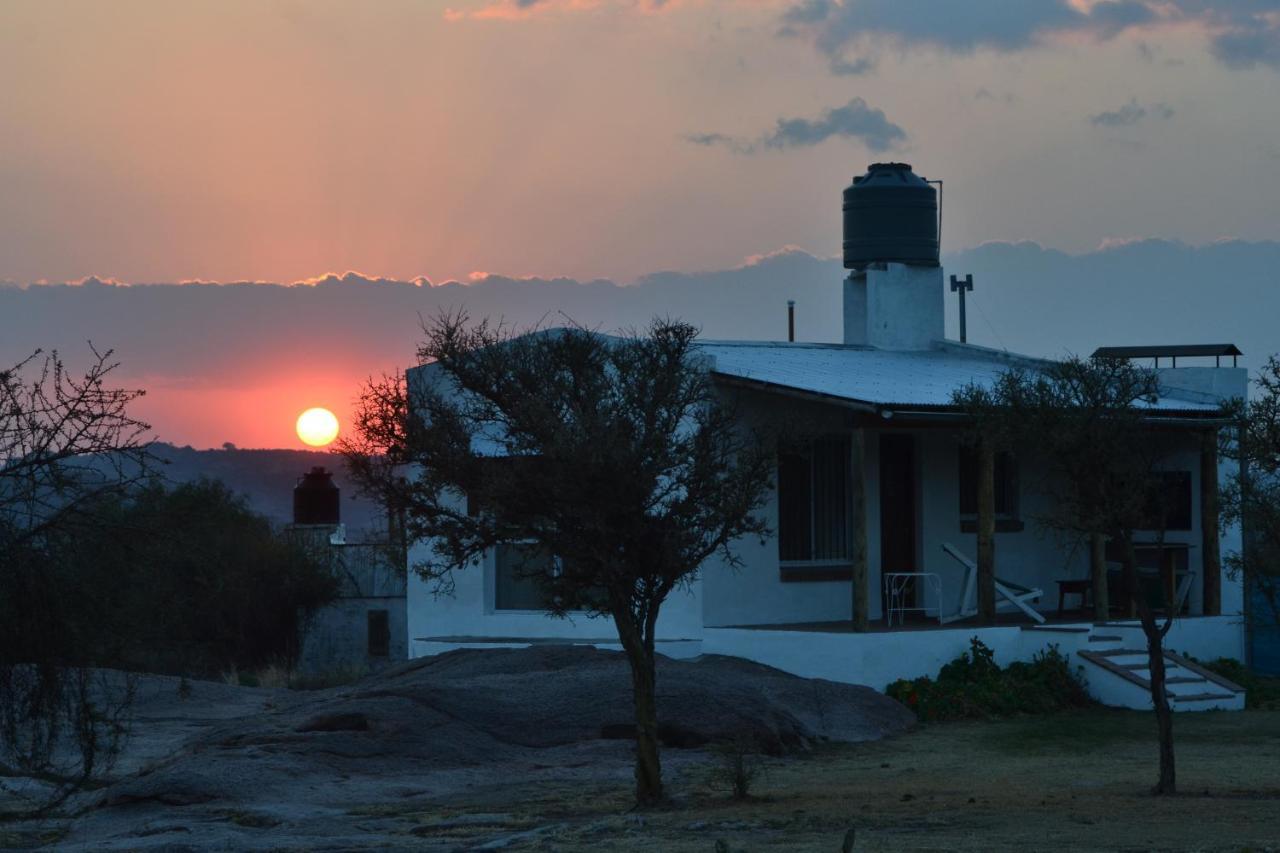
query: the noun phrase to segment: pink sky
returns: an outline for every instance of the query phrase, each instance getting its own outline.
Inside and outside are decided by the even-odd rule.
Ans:
[[[1156,236],[1201,245],[1221,238],[1280,239],[1280,13],[1265,4],[1162,2],[847,0],[260,0],[7,0],[0,16],[0,282],[75,281],[91,275],[130,282],[297,281],[338,269],[397,279],[466,280],[474,272],[627,281],[656,270],[720,270],[791,244],[823,257],[838,251],[838,190],[873,160],[900,159],[945,182],[944,248],[954,251],[992,240],[1031,240],[1073,253],[1110,241]],[[344,404],[353,380],[387,363],[332,363],[294,395],[304,373],[281,374],[283,359],[266,353],[262,371],[211,390],[164,391],[177,434],[195,434],[213,410],[275,421],[295,407]],[[0,343],[4,362],[21,356],[12,338]]]

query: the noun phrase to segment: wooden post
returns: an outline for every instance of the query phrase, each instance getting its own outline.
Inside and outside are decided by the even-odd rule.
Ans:
[[[1221,570],[1219,544],[1218,503],[1218,437],[1216,428],[1204,432],[1201,439],[1200,466],[1200,498],[1202,541],[1203,601],[1202,611],[1204,615],[1219,615],[1221,611]]]
[[[993,624],[995,620],[995,492],[994,483],[995,453],[990,441],[982,439],[978,447],[977,520],[977,557],[978,575],[977,579],[978,617],[981,624]]]
[[[850,446],[851,466],[851,554],[852,568],[851,585],[853,630],[861,632],[868,630],[868,604],[871,595],[867,556],[866,494],[865,479],[865,430],[860,428],[852,431]]]
[[[1098,533],[1094,533],[1089,536],[1090,552],[1090,569],[1092,584],[1092,594],[1094,609],[1094,617],[1096,621],[1106,621],[1109,617],[1109,601],[1107,564],[1105,550],[1105,537]]]

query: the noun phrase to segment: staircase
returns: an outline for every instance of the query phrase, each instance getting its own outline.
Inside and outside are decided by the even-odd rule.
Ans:
[[[1077,653],[1086,662],[1085,675],[1090,693],[1103,704],[1142,710],[1151,710],[1149,659],[1144,635],[1138,623],[1102,623],[1094,626],[1085,648]],[[1243,710],[1245,701],[1245,689],[1174,652],[1167,649],[1164,653],[1166,676],[1166,691],[1172,711]]]

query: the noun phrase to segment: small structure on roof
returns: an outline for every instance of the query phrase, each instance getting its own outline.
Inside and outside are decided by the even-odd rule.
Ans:
[[[1232,356],[1232,367],[1237,367],[1237,357],[1244,354],[1233,344],[1192,344],[1190,345],[1155,345],[1112,347],[1098,347],[1093,354],[1094,357],[1135,359],[1136,358],[1154,358],[1154,367],[1159,368],[1159,358],[1164,357],[1171,358],[1172,367],[1177,367],[1177,357],[1203,358],[1214,357],[1216,367],[1221,367],[1221,356]]]

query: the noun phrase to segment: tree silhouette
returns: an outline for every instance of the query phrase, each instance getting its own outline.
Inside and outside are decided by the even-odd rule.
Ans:
[[[96,638],[82,630],[89,621],[80,617],[97,607],[79,587],[67,581],[67,564],[59,558],[66,542],[103,525],[99,509],[146,476],[151,460],[145,445],[148,425],[130,416],[127,408],[144,392],[110,387],[111,353],[94,351],[92,361],[81,375],[68,370],[56,352],[34,354],[0,373],[0,778],[24,777],[44,780],[46,796],[34,803],[38,810],[51,808],[89,781],[108,764],[124,734],[124,715],[133,693],[130,680],[94,672]]]
[[[1004,373],[992,388],[971,385],[958,392],[953,400],[970,415],[981,438],[995,446],[1038,455],[1046,461],[1049,473],[1039,485],[1050,499],[1049,508],[1034,519],[1043,526],[1090,543],[1091,558],[1107,538],[1120,548],[1124,604],[1138,615],[1147,641],[1151,693],[1157,720],[1160,749],[1160,773],[1155,793],[1174,794],[1176,783],[1171,710],[1166,692],[1163,641],[1174,620],[1172,605],[1161,625],[1138,584],[1134,531],[1155,529],[1158,543],[1163,543],[1164,508],[1158,505],[1162,496],[1158,466],[1177,445],[1179,432],[1155,427],[1145,407],[1158,396],[1156,374],[1122,359],[1073,357],[1037,371],[1013,370]],[[1093,559],[1095,574],[1101,560]]]
[[[490,548],[515,545],[524,556],[517,572],[537,585],[548,612],[559,616],[581,610],[612,618],[631,670],[637,735],[636,795],[639,805],[651,805],[662,799],[655,683],[655,630],[663,603],[715,553],[738,566],[731,544],[741,536],[764,536],[766,525],[756,514],[772,475],[772,456],[758,436],[745,430],[719,393],[695,350],[696,329],[680,322],[654,321],[644,333],[613,337],[580,328],[536,329],[522,334],[484,321],[471,325],[464,314],[443,314],[427,325],[418,358],[428,367],[408,383],[396,377],[373,382],[363,392],[355,435],[342,448],[356,481],[404,516],[409,540],[429,542],[429,557],[414,569],[448,591],[453,572],[475,565]]]

